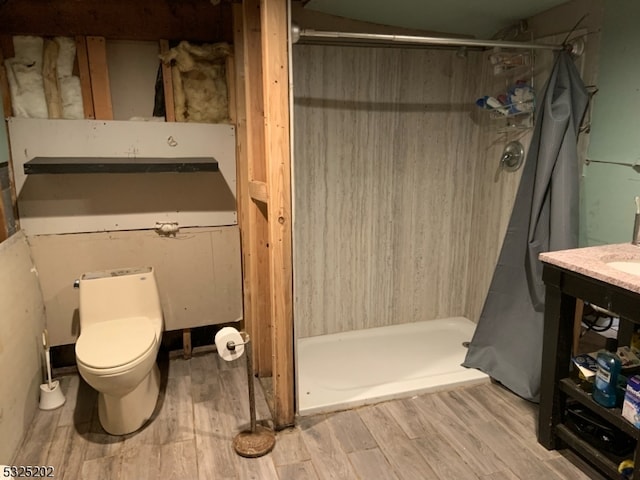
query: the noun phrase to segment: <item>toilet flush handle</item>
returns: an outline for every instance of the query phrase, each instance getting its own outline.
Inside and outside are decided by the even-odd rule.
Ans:
[[[76,289],[80,287],[80,280],[78,279],[76,279],[73,284],[73,288],[75,288]]]

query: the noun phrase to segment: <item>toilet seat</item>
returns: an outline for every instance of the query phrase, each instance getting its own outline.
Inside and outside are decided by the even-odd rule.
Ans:
[[[136,317],[134,318],[125,318],[92,324],[83,329],[76,343],[75,349],[77,360],[84,365],[93,369],[112,369],[134,363],[152,349],[156,342],[156,334],[153,324],[148,317]]]

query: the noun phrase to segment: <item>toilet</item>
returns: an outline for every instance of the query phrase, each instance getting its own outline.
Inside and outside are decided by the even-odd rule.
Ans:
[[[84,273],[75,285],[79,290],[79,307],[80,333],[75,346],[76,360],[79,373],[89,385],[98,391],[98,410],[100,423],[106,432],[115,435],[124,435],[140,429],[152,415],[157,401],[160,384],[160,373],[156,361],[163,329],[163,317],[153,267],[143,267]]]

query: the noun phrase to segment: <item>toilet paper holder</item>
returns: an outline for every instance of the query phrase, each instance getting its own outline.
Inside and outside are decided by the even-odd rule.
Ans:
[[[246,360],[249,400],[250,412],[250,430],[241,432],[236,435],[233,440],[233,446],[236,453],[244,457],[253,458],[263,456],[272,450],[275,445],[275,435],[270,429],[261,425],[257,425],[256,416],[255,396],[253,378],[253,367],[251,346],[243,349],[246,354]],[[235,352],[236,348],[250,343],[250,335],[243,331],[233,333],[242,337],[242,342],[230,340],[224,344],[227,350],[231,352]],[[223,330],[235,330],[230,327],[226,327],[217,333],[216,337],[221,334],[224,335]],[[222,355],[222,352],[218,352],[222,359],[229,361],[233,360]],[[240,352],[238,358],[244,352]],[[218,346],[217,340],[215,345]]]
[[[242,336],[244,341],[241,343],[237,343],[233,341],[228,341],[226,344],[226,348],[230,351],[235,351],[235,347],[246,345],[250,342],[248,334],[245,332],[241,331],[240,334]],[[249,353],[246,354],[249,355]]]

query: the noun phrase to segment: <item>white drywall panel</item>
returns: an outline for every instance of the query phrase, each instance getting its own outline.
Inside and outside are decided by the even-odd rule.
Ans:
[[[237,223],[236,198],[235,130],[233,125],[152,122],[72,120],[10,118],[9,132],[21,225],[28,235],[143,229],[154,228],[156,222],[178,222],[180,227],[233,225]],[[23,164],[35,157],[118,157],[134,159],[138,157],[180,158],[189,157],[214,157],[219,163],[220,172],[174,173],[91,174],[52,174],[24,175]]]
[[[39,385],[44,382],[42,332],[45,326],[45,312],[37,272],[33,266],[28,245],[22,232],[19,232],[0,244],[0,420],[0,464],[10,464],[30,424],[39,402]]]
[[[238,226],[182,229],[175,236],[163,237],[152,231],[137,231],[59,235],[41,235],[29,237],[33,258],[38,271],[47,313],[47,325],[52,345],[74,344],[80,329],[78,312],[79,290],[73,288],[73,282],[85,272],[118,268],[151,266],[155,269],[166,330],[172,330],[237,321],[242,315],[242,295],[240,241]]]

